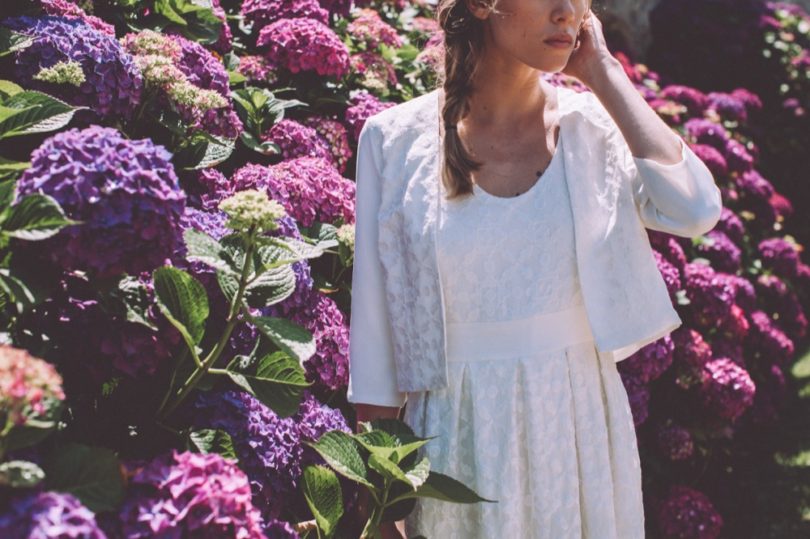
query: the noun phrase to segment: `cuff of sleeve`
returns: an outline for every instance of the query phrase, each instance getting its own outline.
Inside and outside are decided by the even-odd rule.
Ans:
[[[687,146],[681,137],[678,137],[681,147],[681,158],[679,162],[672,164],[664,164],[649,158],[645,158],[633,157],[635,163],[639,170],[643,173],[645,169],[662,174],[669,174],[687,166]]]

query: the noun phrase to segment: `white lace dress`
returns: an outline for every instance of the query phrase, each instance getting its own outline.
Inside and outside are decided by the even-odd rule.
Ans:
[[[432,469],[458,479],[494,503],[457,504],[433,499],[420,499],[405,522],[408,537],[421,534],[431,539],[548,538],[636,539],[644,537],[641,473],[636,438],[628,398],[614,362],[599,361],[585,314],[575,262],[573,226],[559,145],[549,166],[530,190],[514,198],[496,197],[475,185],[476,195],[460,201],[442,201],[438,253],[447,318],[449,387],[439,390],[409,393],[403,419],[421,436],[438,436],[418,450],[430,459]]]

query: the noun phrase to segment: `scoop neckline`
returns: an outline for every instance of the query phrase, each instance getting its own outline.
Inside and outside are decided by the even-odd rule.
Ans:
[[[473,190],[483,195],[488,198],[499,200],[508,201],[517,200],[526,198],[535,191],[539,189],[538,184],[544,183],[548,183],[547,178],[551,169],[555,166],[558,156],[561,152],[561,146],[563,139],[563,122],[559,122],[559,127],[555,150],[548,165],[541,175],[536,180],[526,191],[517,196],[506,197],[492,194],[484,189],[478,184],[473,182]]]

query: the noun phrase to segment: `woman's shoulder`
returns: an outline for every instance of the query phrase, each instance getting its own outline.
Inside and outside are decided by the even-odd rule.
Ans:
[[[436,125],[438,110],[438,89],[436,89],[385,109],[369,117],[366,121],[372,123],[385,133],[394,133],[406,131],[421,127],[423,129],[429,125]]]

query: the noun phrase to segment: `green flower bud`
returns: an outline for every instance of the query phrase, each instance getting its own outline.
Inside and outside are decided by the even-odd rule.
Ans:
[[[229,219],[225,226],[237,231],[245,231],[252,228],[262,231],[273,230],[278,227],[277,220],[285,216],[286,212],[283,206],[277,202],[268,198],[266,192],[257,190],[245,190],[237,193],[220,202],[219,209],[226,213]]]
[[[33,78],[37,80],[58,84],[70,84],[77,87],[86,81],[85,76],[81,66],[78,62],[72,61],[63,61],[57,63],[50,67],[41,69]]]

